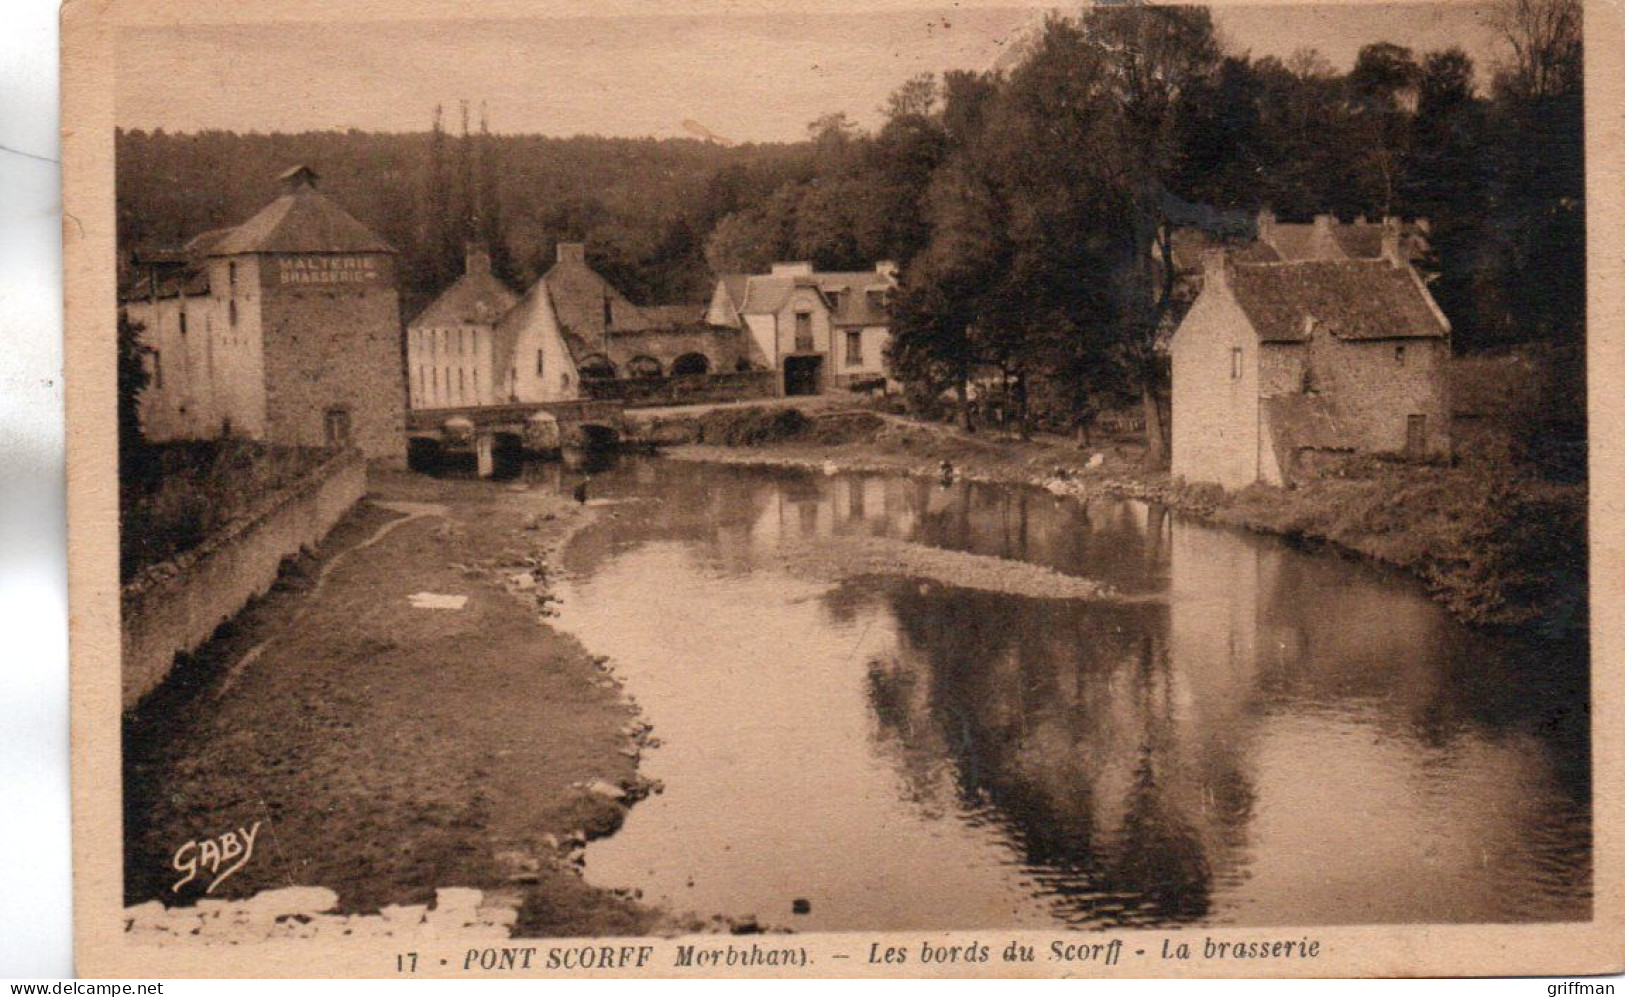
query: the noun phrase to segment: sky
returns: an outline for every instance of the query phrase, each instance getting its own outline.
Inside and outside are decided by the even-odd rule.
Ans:
[[[121,127],[186,131],[215,128],[268,132],[316,129],[425,130],[437,103],[454,109],[460,99],[486,103],[493,132],[665,137],[707,133],[732,141],[792,141],[805,137],[807,122],[830,111],[844,111],[865,127],[877,124],[887,94],[917,73],[990,68],[1043,17],[1042,8],[957,7],[853,12],[823,10],[489,20],[405,20],[337,25],[330,23],[187,24],[124,28],[118,38],[117,122]],[[1338,69],[1350,66],[1359,47],[1371,41],[1392,40],[1420,51],[1460,44],[1479,62],[1483,75],[1502,53],[1484,18],[1488,6],[1467,0],[1452,3],[1279,5],[1217,8],[1221,36],[1231,51],[1286,56],[1301,47],[1317,47]]]

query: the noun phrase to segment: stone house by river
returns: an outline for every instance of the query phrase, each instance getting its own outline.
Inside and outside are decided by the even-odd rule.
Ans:
[[[1223,249],[1207,250],[1202,290],[1172,338],[1172,471],[1185,479],[1239,488],[1257,481],[1281,485],[1342,454],[1401,454],[1416,460],[1448,456],[1451,446],[1446,384],[1450,326],[1417,273],[1400,254],[1397,230],[1389,229],[1381,258],[1262,263],[1233,260]]]
[[[708,325],[737,327],[750,335],[752,362],[780,373],[777,390],[782,395],[807,395],[883,382],[886,376],[884,352],[889,341],[889,298],[897,284],[897,267],[891,262],[879,262],[873,271],[841,272],[816,272],[810,262],[773,263],[769,275],[727,274],[719,278],[705,318]]]
[[[637,306],[587,263],[584,243],[559,243],[555,264],[522,295],[517,295],[491,272],[489,255],[479,246],[469,248],[464,274],[407,326],[407,350],[413,409],[431,409],[574,400],[594,395],[594,385],[617,379],[679,377],[730,371],[750,366],[745,337],[735,328],[705,326],[701,305]]]
[[[146,348],[149,382],[140,399],[145,435],[156,441],[237,436],[289,445],[358,447],[369,456],[404,460],[404,383],[400,355],[400,317],[394,270],[395,250],[318,189],[316,172],[298,165],[280,176],[284,193],[241,225],[198,234],[181,251],[137,254],[132,262],[136,276],[124,290],[122,307]]]

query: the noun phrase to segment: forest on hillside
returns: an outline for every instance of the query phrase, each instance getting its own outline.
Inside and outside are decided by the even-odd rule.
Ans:
[[[586,240],[591,262],[638,302],[700,301],[719,272],[761,269],[774,259],[810,259],[823,268],[865,268],[884,258],[903,265],[894,314],[892,368],[930,397],[993,365],[1029,394],[1080,414],[1160,392],[1159,346],[1187,303],[1153,253],[1175,227],[1246,239],[1254,212],[1268,206],[1283,220],[1304,221],[1318,213],[1428,219],[1432,252],[1422,263],[1461,351],[1531,344],[1577,349],[1584,335],[1585,234],[1582,41],[1579,0],[1498,0],[1492,16],[1510,54],[1504,64],[1479,66],[1460,48],[1417,52],[1395,40],[1367,44],[1346,72],[1309,50],[1284,60],[1224,50],[1208,8],[1131,5],[1087,8],[1075,16],[1051,16],[1007,71],[958,71],[906,80],[889,99],[881,126],[865,131],[838,109],[810,123],[805,143],[729,147],[704,141],[503,135],[442,123],[439,109],[424,109],[434,127],[420,134],[329,132],[298,134],[121,132],[116,139],[120,246],[174,246],[200,230],[240,222],[276,195],[275,174],[297,161],[314,166],[328,192],[403,251],[409,307],[455,279],[466,239],[489,240],[500,272],[522,285],[548,267],[556,240]]]
[[[121,250],[177,247],[200,231],[241,223],[279,194],[277,175],[292,164],[309,164],[321,175],[320,188],[403,252],[406,291],[422,301],[460,274],[463,237],[479,228],[494,237],[498,266],[516,284],[526,286],[551,264],[556,241],[588,241],[594,264],[636,300],[653,303],[699,300],[711,289],[702,240],[719,219],[806,175],[809,148],[798,145],[722,145],[686,139],[642,139],[491,134],[474,126],[466,136],[456,127],[387,135],[354,130],[295,133],[119,131],[116,137],[118,236]],[[436,109],[423,109],[427,125]]]

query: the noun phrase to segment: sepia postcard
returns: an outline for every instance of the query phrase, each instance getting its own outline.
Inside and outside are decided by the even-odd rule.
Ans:
[[[1141,4],[738,2],[69,0],[62,18],[77,959],[80,976],[651,977],[1072,977],[1585,976],[1625,970],[1621,628],[1619,411],[1625,17],[1603,0]]]

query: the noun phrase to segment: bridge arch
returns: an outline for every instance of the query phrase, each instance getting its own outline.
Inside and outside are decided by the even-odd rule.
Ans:
[[[583,380],[612,380],[618,376],[617,368],[607,356],[601,353],[594,353],[586,356],[578,363],[578,370]]]
[[[711,368],[710,360],[705,354],[697,352],[689,352],[678,356],[671,365],[671,373],[673,377],[705,375],[709,373]]]
[[[663,374],[663,369],[659,360],[651,356],[645,355],[639,355],[632,358],[627,365],[630,376],[637,378],[660,378]]]

